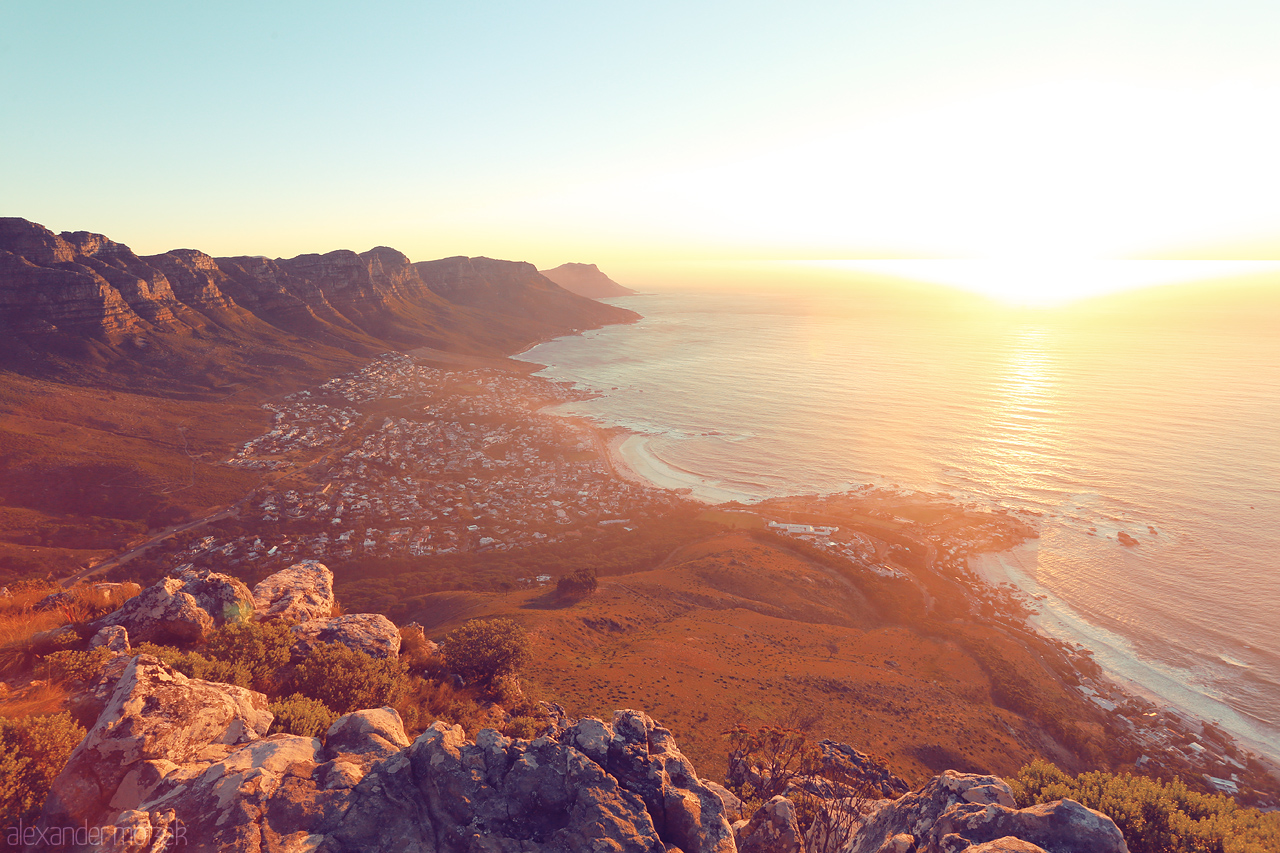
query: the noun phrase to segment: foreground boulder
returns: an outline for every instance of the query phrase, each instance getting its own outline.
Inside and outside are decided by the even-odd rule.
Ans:
[[[1008,784],[997,777],[947,772],[935,778],[921,790],[888,802],[869,816],[854,837],[846,853],[876,853],[892,851],[923,853],[957,853],[962,850],[1021,851],[1049,850],[1053,853],[1128,853],[1127,845],[1118,827],[1110,818],[1068,799],[1018,810]]]
[[[293,565],[266,578],[254,587],[252,593],[255,605],[255,618],[264,621],[277,619],[292,622],[299,622],[330,617],[335,604],[332,571],[323,563],[311,559]]]
[[[155,658],[141,655],[127,663],[104,709],[53,784],[44,811],[44,820],[51,826],[113,826],[120,811],[136,808],[162,778],[180,767],[209,763],[225,754],[230,746],[264,737],[272,721],[265,696],[239,687],[190,679]]]
[[[225,851],[422,851],[426,853],[562,853],[668,853],[679,839],[687,853],[735,850],[718,796],[702,787],[666,731],[638,711],[618,712],[611,724],[585,720],[559,738],[512,739],[486,729],[470,742],[459,727],[436,722],[411,744],[395,711],[387,707],[343,716],[328,730],[326,741],[283,734],[262,737],[271,716],[258,708],[260,696],[236,688],[187,680],[152,658],[133,660],[112,701],[57,781],[42,821],[48,833],[31,851],[66,849],[57,827],[89,825],[118,843],[80,845],[81,849]],[[572,744],[582,739],[595,758]]]
[[[321,643],[338,643],[378,659],[398,659],[401,642],[399,630],[387,617],[380,614],[370,614],[364,613],[309,620],[296,625],[291,629],[296,638],[291,653],[295,661],[305,658],[315,646]]]
[[[547,735],[531,740],[508,738],[488,728],[469,741],[460,727],[436,721],[411,743],[394,708],[364,710],[340,717],[321,739],[282,734],[267,736],[272,719],[264,696],[241,688],[186,678],[154,657],[131,657],[108,703],[53,785],[32,851],[258,851],[477,853],[825,853],[1038,853],[1128,853],[1113,822],[1069,800],[1017,810],[1007,784],[995,777],[947,772],[916,793],[877,802],[857,799],[856,820],[814,842],[801,836],[795,801],[779,795],[730,828],[727,804],[739,813],[743,805],[725,790],[700,780],[667,731],[638,710],[617,711],[609,723],[597,719],[561,720]],[[63,834],[84,827],[95,831],[85,840]]]
[[[126,601],[124,606],[91,624],[95,630],[111,626],[124,626],[132,642],[175,642],[185,644],[203,641],[216,627],[249,619],[254,611],[254,596],[241,581],[224,574],[188,568],[169,578],[165,578]]]

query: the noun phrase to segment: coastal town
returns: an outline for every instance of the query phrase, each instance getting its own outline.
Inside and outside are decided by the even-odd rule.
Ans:
[[[555,405],[588,397],[585,392],[520,371],[425,362],[403,354],[385,354],[358,371],[265,405],[270,428],[240,445],[224,464],[263,473],[262,484],[236,507],[237,523],[226,529],[215,524],[166,541],[158,550],[159,568],[169,570],[188,563],[262,574],[310,558],[338,565],[355,560],[501,552],[586,539],[614,526],[628,531],[677,508],[701,511],[685,495],[621,476],[602,429],[554,412]],[[717,511],[752,520],[750,525],[786,538],[882,579],[913,583],[929,602],[941,594],[939,584],[953,584],[971,611],[1033,641],[1025,619],[1036,604],[1009,585],[993,586],[972,569],[972,556],[1007,549],[1037,535],[1031,517],[962,503],[945,496],[866,486],[844,494],[776,498],[749,505],[724,504]],[[1250,772],[1251,756],[1214,728],[1135,696],[1104,678],[1082,651],[1041,637],[1077,662],[1082,673],[1076,691],[1114,722],[1116,733],[1152,772],[1198,775],[1213,790],[1233,795]],[[553,581],[542,575],[527,580],[535,585]]]
[[[272,428],[240,446],[226,464],[265,473],[264,482],[240,507],[240,518],[253,522],[253,532],[232,537],[203,535],[166,554],[170,566],[206,558],[230,569],[251,562],[260,570],[302,559],[328,560],[502,551],[581,538],[613,524],[627,528],[686,500],[674,493],[616,477],[603,435],[587,424],[547,412],[547,407],[585,397],[582,393],[542,378],[494,368],[460,369],[424,364],[405,354],[381,355],[361,370],[267,405]]]

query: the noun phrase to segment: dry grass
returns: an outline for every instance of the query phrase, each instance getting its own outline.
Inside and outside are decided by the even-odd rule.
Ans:
[[[19,718],[31,715],[51,714],[66,710],[70,693],[65,686],[51,681],[36,681],[13,688],[9,694],[0,699],[0,717]]]

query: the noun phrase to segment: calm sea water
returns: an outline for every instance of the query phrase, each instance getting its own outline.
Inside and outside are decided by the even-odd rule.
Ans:
[[[994,319],[866,307],[854,298],[679,293],[610,299],[645,316],[642,321],[548,342],[523,356],[549,366],[543,375],[575,381],[602,394],[572,410],[652,437],[645,448],[656,466],[725,498],[838,491],[869,483],[927,490],[1043,514],[1038,545],[1004,560],[1011,577],[1031,592],[1044,594],[1042,629],[1086,645],[1106,667],[1201,717],[1216,720],[1276,758],[1280,753],[1280,336],[1232,324],[1204,328],[1069,321],[1047,313]],[[1120,529],[1139,539],[1137,548],[1118,545]]]

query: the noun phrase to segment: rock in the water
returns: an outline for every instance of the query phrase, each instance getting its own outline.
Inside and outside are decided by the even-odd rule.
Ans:
[[[209,763],[224,756],[229,746],[263,737],[273,720],[265,696],[243,688],[190,679],[155,658],[143,655],[131,659],[96,723],[75,750],[54,783],[45,806],[44,819],[48,825],[113,825],[121,811],[137,808],[169,770],[183,764]]]
[[[857,832],[846,853],[878,853],[900,837],[908,837],[918,853],[957,853],[976,844],[999,841],[1008,846],[1007,836],[1060,853],[1127,853],[1127,844],[1113,820],[1068,799],[1017,810],[1008,784],[997,777],[947,772],[935,778],[919,792],[908,794],[874,812]],[[1010,846],[1009,850],[1029,850]]]
[[[783,795],[777,795],[760,807],[745,826],[735,833],[738,853],[804,853],[805,845],[799,829],[794,804]]]
[[[378,659],[398,659],[401,640],[399,632],[394,623],[381,614],[351,614],[343,616],[309,620],[291,628],[297,640],[291,650],[295,661],[304,658],[314,646],[320,643],[339,643]]]
[[[1118,534],[1118,541],[1123,545],[1129,547],[1137,546],[1139,543],[1137,539],[1125,531],[1120,531]]]
[[[253,614],[253,595],[242,582],[229,576],[205,570],[186,569],[174,577],[163,579],[127,601],[122,607],[91,624],[94,629],[117,625],[125,627],[134,642],[167,642],[190,643],[202,641],[216,628],[228,623],[244,621]]]
[[[128,654],[131,650],[127,629],[119,624],[101,628],[90,640],[89,649],[104,647],[114,652]]]
[[[253,588],[253,596],[255,604],[255,618],[262,620],[280,619],[292,622],[301,622],[329,617],[334,607],[333,574],[325,564],[311,559],[296,564],[269,576]]]

